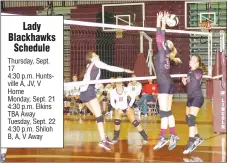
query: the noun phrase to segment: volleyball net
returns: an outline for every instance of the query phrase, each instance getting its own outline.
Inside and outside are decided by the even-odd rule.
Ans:
[[[157,51],[156,40],[155,41],[156,28],[144,27],[139,27],[127,25],[117,25],[71,20],[64,20],[64,24],[70,26],[70,61],[71,77],[75,74],[79,75],[79,74],[83,73],[86,68],[86,54],[91,51],[97,53],[102,61],[109,65],[111,65],[133,70],[137,77],[131,77],[131,74],[121,73],[115,73],[104,70],[102,70],[101,79],[87,82],[85,83],[81,81],[75,82],[69,82],[64,85],[68,86],[90,84],[117,82],[123,81],[123,82],[136,80],[143,81],[150,79],[156,79],[154,66],[153,65],[153,60]],[[171,77],[179,79],[183,77],[186,77],[189,69],[189,60],[191,54],[199,54],[201,57],[203,62],[207,68],[204,78],[213,79],[222,77],[222,75],[212,76],[212,67],[216,52],[212,48],[212,33],[207,32],[166,29],[166,38],[173,42],[178,52],[178,57],[182,59],[182,64],[178,64],[171,63]],[[122,79],[109,79],[112,77],[116,77],[121,75]],[[189,44],[193,39],[196,44]],[[103,30],[104,28],[113,29],[108,31]],[[203,41],[200,40],[202,36]]]
[[[130,77],[130,74],[120,73],[114,73],[102,70],[101,80],[97,80],[86,83],[75,82],[78,84],[89,84],[106,83],[124,81],[140,80],[156,79],[154,66],[153,65],[153,59],[157,51],[155,36],[156,32],[156,28],[142,27],[138,27],[126,25],[114,25],[98,23],[70,20],[65,20],[64,23],[70,25],[71,35],[71,74],[79,74],[86,66],[86,55],[89,51],[93,51],[97,53],[102,61],[110,65],[121,67],[134,70],[136,77]],[[195,54],[199,54],[207,69],[203,77],[211,79],[221,77],[221,75],[213,77],[212,74],[212,67],[216,52],[212,47],[212,33],[207,32],[191,31],[176,30],[166,29],[166,39],[172,40],[178,52],[178,57],[182,59],[182,64],[178,64],[171,63],[171,73],[172,78],[180,78],[185,77],[188,72],[190,55]],[[112,77],[116,77],[120,76],[124,77],[120,79],[109,79]],[[189,45],[192,40],[197,44],[190,46]],[[104,31],[103,28],[113,29],[109,31]]]

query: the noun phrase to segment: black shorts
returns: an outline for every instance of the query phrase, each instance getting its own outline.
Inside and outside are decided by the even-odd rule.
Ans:
[[[95,89],[89,89],[83,92],[80,92],[80,100],[83,102],[81,103],[86,103],[96,98],[96,93]]]
[[[202,104],[203,106],[204,101],[204,97],[191,97],[193,98],[188,98],[187,103],[187,107],[196,107],[201,108]]]
[[[71,102],[71,98],[65,97],[64,96],[63,101]]]
[[[173,89],[174,91],[173,86],[173,85],[174,84],[170,83],[163,84],[165,83],[161,84],[158,84],[158,93],[161,94],[172,94],[174,93]]]
[[[78,103],[82,103],[82,101],[80,100],[81,99],[75,98],[75,102]]]
[[[103,102],[108,102],[108,98],[105,96],[102,101]]]

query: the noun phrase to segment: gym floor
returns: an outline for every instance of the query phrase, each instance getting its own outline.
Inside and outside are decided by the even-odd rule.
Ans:
[[[160,127],[160,120],[159,116],[155,116],[141,117],[140,120],[149,137],[149,143],[143,146],[141,145],[142,139],[140,135],[126,117],[124,116],[121,124],[120,141],[116,144],[112,146],[112,151],[108,152],[103,150],[98,147],[99,138],[99,134],[97,130],[96,123],[93,116],[65,116],[64,147],[63,149],[8,149],[6,160],[6,162],[86,162],[142,162],[146,161],[153,162],[200,162],[226,162],[226,134],[214,134],[212,127],[212,101],[206,100],[196,120],[200,134],[205,140],[194,152],[189,155],[183,155],[183,151],[185,148],[188,138],[188,127],[185,122],[185,101],[174,101],[172,109],[176,120],[176,130],[180,138],[177,146],[173,151],[169,151],[166,146],[157,151],[153,151],[153,147],[157,143]],[[105,129],[110,139],[113,137],[113,119],[109,117],[106,117]]]

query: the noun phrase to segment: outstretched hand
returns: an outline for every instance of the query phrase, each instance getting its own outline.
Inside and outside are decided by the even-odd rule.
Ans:
[[[170,15],[168,11],[164,11],[163,19],[166,21],[169,16]]]
[[[126,70],[124,72],[129,73],[133,73],[135,72],[128,69],[124,69]]]
[[[185,86],[187,83],[187,78],[182,78],[182,82]]]
[[[161,21],[163,17],[163,12],[159,11],[161,12],[157,13],[157,20]]]

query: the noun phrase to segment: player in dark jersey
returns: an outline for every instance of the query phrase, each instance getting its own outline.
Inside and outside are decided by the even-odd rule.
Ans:
[[[157,150],[161,148],[165,145],[170,141],[168,149],[171,150],[175,148],[176,146],[177,140],[180,138],[176,135],[175,128],[175,119],[171,112],[173,93],[173,82],[170,75],[170,60],[174,61],[176,63],[181,63],[181,60],[179,58],[175,58],[177,51],[173,44],[170,40],[166,40],[165,38],[166,20],[169,15],[169,13],[164,11],[164,15],[161,11],[157,15],[157,24],[156,41],[158,49],[158,52],[155,57],[154,64],[156,72],[157,78],[157,83],[159,88],[158,93],[158,100],[160,108],[161,126],[161,128],[159,140],[157,144],[154,148],[154,150]],[[166,138],[166,131],[168,127],[169,125],[170,131],[170,139]]]
[[[111,150],[109,146],[109,142],[110,142],[104,131],[104,124],[103,126],[104,119],[102,115],[100,104],[97,98],[97,92],[96,94],[95,84],[85,84],[81,86],[80,87],[80,98],[83,103],[88,107],[91,112],[95,115],[99,132],[100,133],[101,141],[99,144],[99,146],[107,150]],[[84,83],[88,82],[92,80],[99,80],[101,72],[101,69],[105,69],[109,71],[116,72],[120,72],[133,73],[133,71],[126,69],[108,65],[99,60],[99,56],[95,53],[90,51],[87,55],[87,59],[89,63],[86,70],[83,80]]]
[[[201,62],[201,58],[197,55],[193,55],[190,60],[189,64],[191,69],[190,70],[188,74],[187,78],[182,78],[183,85],[187,85],[187,91],[188,99],[186,109],[186,121],[189,127],[189,140],[185,150],[183,153],[188,154],[192,152],[197,146],[201,144],[204,140],[199,136],[197,126],[195,121],[200,108],[203,104],[204,102],[204,98],[202,93],[201,86],[202,76],[204,71],[204,67]]]

